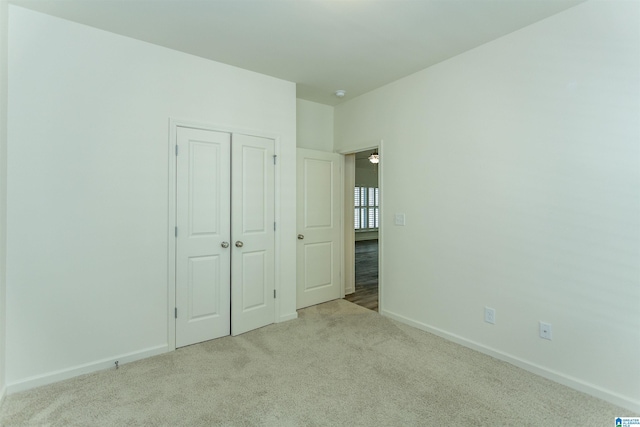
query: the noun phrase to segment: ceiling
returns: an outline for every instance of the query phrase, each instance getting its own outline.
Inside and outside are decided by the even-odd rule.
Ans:
[[[10,0],[10,3],[180,51],[294,82],[298,85],[296,97],[329,105],[335,105],[449,58],[576,5],[585,0]],[[341,99],[333,95],[337,89],[346,90],[346,96]]]

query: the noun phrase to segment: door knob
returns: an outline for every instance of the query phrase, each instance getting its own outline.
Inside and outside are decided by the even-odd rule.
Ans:
[[[302,234],[298,234],[297,237],[299,240],[303,240],[304,239],[304,235]]]
[[[235,246],[239,248],[243,247],[243,242],[241,241],[236,241],[235,244]]]
[[[227,248],[229,247],[229,243],[225,241],[226,242],[222,242],[221,245],[222,248]]]

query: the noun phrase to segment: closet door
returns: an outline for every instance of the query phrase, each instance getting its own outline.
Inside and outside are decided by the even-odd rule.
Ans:
[[[271,139],[234,133],[232,144],[232,237],[232,319],[231,326],[232,336],[273,323],[275,317],[274,286],[275,282],[274,261],[275,256],[274,187],[275,166],[274,161],[274,141]]]
[[[231,260],[230,199],[230,154],[231,134],[223,132],[177,127],[176,187],[176,348],[228,335],[230,331],[230,268]]]

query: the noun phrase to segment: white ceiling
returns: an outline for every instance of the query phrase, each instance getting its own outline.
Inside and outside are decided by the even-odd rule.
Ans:
[[[297,97],[329,105],[341,102],[333,93],[340,88],[348,91],[343,100],[347,100],[531,24],[580,3],[585,0],[10,0],[10,3],[152,43],[297,83]]]

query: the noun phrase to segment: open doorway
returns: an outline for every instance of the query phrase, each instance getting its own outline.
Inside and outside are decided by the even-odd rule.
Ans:
[[[379,157],[376,149],[370,149],[353,154],[353,180],[349,179],[344,180],[349,188],[344,189],[346,193],[351,192],[352,197],[346,197],[345,211],[350,212],[353,220],[345,222],[351,225],[347,233],[353,233],[353,239],[344,239],[354,246],[348,250],[353,249],[353,267],[354,283],[353,292],[345,295],[345,299],[349,301],[378,312],[379,300],[379,246],[380,204],[378,164]]]

